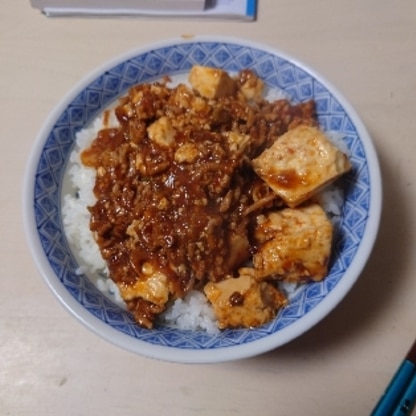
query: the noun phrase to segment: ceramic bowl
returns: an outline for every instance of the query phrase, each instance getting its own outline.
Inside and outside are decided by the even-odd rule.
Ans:
[[[104,339],[125,349],[151,358],[184,363],[212,363],[251,357],[279,347],[304,333],[325,317],[346,295],[358,278],[372,250],[378,230],[381,208],[381,179],[377,156],[371,139],[358,115],[340,92],[319,74],[296,59],[270,47],[236,39],[217,37],[202,37],[190,39],[175,39],[132,51],[107,63],[79,82],[55,108],[38,135],[29,161],[24,188],[24,219],[29,245],[38,269],[57,299],[81,322]],[[213,336],[202,331],[186,331],[160,325],[149,331],[136,325],[130,313],[111,300],[94,285],[90,275],[80,274],[77,254],[69,245],[63,229],[61,209],[63,188],[69,156],[74,144],[75,134],[89,123],[106,107],[135,84],[157,80],[163,76],[186,74],[194,64],[219,67],[232,72],[247,68],[253,69],[265,82],[269,88],[280,90],[294,102],[315,99],[321,129],[339,133],[349,152],[353,168],[342,180],[341,184],[345,191],[342,213],[334,239],[332,260],[327,278],[321,282],[304,285],[295,291],[288,306],[283,309],[274,320],[259,328],[227,330]]]

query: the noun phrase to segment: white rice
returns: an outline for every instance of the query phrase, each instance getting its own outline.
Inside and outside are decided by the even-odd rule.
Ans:
[[[70,156],[70,161],[67,173],[70,183],[71,192],[64,194],[62,208],[63,222],[66,235],[71,246],[78,255],[78,259],[81,265],[76,272],[80,274],[86,274],[95,284],[101,292],[125,309],[125,305],[121,297],[117,286],[108,276],[108,270],[97,245],[89,228],[90,214],[87,207],[95,204],[96,199],[93,193],[93,188],[95,181],[95,170],[84,166],[81,162],[80,157],[81,152],[91,144],[104,124],[103,115],[96,118],[90,126],[77,133],[75,147]],[[197,291],[192,291],[183,299],[176,300],[160,317],[160,322],[186,330],[203,330],[211,334],[219,333],[212,307],[203,294]],[[341,214],[341,209],[343,202],[343,195],[338,187],[333,186],[318,195],[318,200],[335,223]],[[346,153],[348,152],[339,133],[329,133],[329,137],[333,143]],[[280,288],[285,292],[289,299],[294,296],[298,288],[296,284],[283,283]],[[117,127],[117,121],[113,111],[105,127]],[[270,99],[284,98],[281,93],[269,91],[267,95]],[[173,80],[173,84],[181,82],[181,78]]]
[[[198,291],[192,291],[183,299],[177,299],[167,311],[161,315],[161,319],[164,323],[181,329],[190,330],[200,329],[205,331],[210,334],[215,334],[219,332],[216,322],[215,315],[211,306],[204,294]]]
[[[93,189],[95,181],[95,170],[82,165],[80,158],[81,151],[90,145],[103,125],[103,117],[101,116],[95,120],[90,127],[82,130],[77,134],[75,147],[70,156],[70,163],[67,173],[71,183],[72,188],[74,192],[65,194],[63,198],[62,211],[64,228],[68,240],[82,261],[82,267],[77,271],[81,273],[87,272],[97,273],[106,271],[106,264],[102,258],[97,245],[89,228],[90,214],[87,207],[95,204],[95,197],[93,193]]]

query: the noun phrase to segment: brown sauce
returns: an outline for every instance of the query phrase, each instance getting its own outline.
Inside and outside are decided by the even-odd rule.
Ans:
[[[90,227],[108,266],[111,278],[118,284],[131,285],[141,278],[143,264],[150,264],[168,277],[171,297],[182,297],[191,289],[200,287],[208,281],[217,281],[235,272],[236,268],[247,260],[253,251],[250,241],[250,222],[259,209],[249,210],[256,202],[256,190],[260,185],[265,195],[264,186],[251,169],[249,161],[288,129],[301,123],[316,125],[314,102],[292,105],[287,100],[251,102],[244,100],[238,92],[233,96],[209,101],[183,85],[171,89],[164,83],[136,85],[120,101],[115,113],[120,124],[119,128],[102,129],[89,149],[82,153],[82,163],[97,170],[94,192],[98,202],[90,208],[91,216]],[[174,133],[172,142],[167,146],[149,138],[148,128],[163,116],[169,118]],[[152,319],[160,310],[148,302],[140,299],[128,302],[129,308],[144,319]],[[236,152],[225,137],[229,131],[250,136],[250,142],[243,153]],[[190,143],[192,148],[192,157],[186,162],[177,159],[178,149]],[[240,80],[246,80],[255,75],[244,70],[240,75]],[[265,196],[269,208],[273,203],[273,198]],[[237,240],[240,246],[235,254]],[[290,182],[292,177],[281,179]]]

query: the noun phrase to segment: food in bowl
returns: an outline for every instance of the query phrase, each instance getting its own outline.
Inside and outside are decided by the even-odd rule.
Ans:
[[[151,329],[157,319],[171,320],[171,311],[185,302],[203,304],[203,316],[212,314],[219,328],[256,327],[270,321],[288,303],[287,284],[298,284],[325,279],[331,250],[334,211],[326,205],[322,190],[351,168],[348,159],[319,128],[313,100],[294,105],[284,98],[265,100],[263,82],[251,70],[242,70],[235,77],[217,68],[194,66],[190,72],[189,83],[169,87],[169,77],[157,83],[136,85],[95,123],[93,136],[89,130],[80,133],[71,159],[73,163],[69,171],[77,193],[65,196],[63,210],[66,233],[70,242],[79,246],[86,263],[108,275],[100,284],[119,295],[140,326]],[[78,211],[87,223],[73,218]]]

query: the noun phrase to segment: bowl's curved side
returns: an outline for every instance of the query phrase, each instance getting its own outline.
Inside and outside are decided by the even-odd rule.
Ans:
[[[34,146],[25,177],[23,201],[25,227],[29,245],[37,266],[50,288],[65,307],[86,326],[107,340],[129,350],[155,358],[184,362],[212,362],[248,357],[282,345],[309,329],[333,309],[346,294],[359,276],[374,244],[380,219],[381,205],[381,175],[374,146],[364,126],[348,101],[321,76],[294,59],[280,52],[260,45],[227,38],[202,37],[191,40],[180,39],[153,45],[148,48],[130,52],[103,66],[80,82],[57,106],[39,133]],[[180,74],[188,71],[195,64],[218,66],[232,72],[251,67],[269,86],[283,90],[293,101],[316,100],[319,119],[323,129],[341,133],[351,153],[353,171],[345,178],[346,198],[342,219],[335,243],[335,259],[327,279],[322,282],[305,286],[275,320],[261,328],[250,330],[228,330],[215,337],[201,332],[180,331],[162,326],[156,331],[148,331],[138,327],[130,315],[108,299],[85,276],[77,274],[78,264],[64,235],[61,214],[61,190],[63,178],[77,131],[88,125],[100,111],[134,84],[153,81],[167,74]]]

